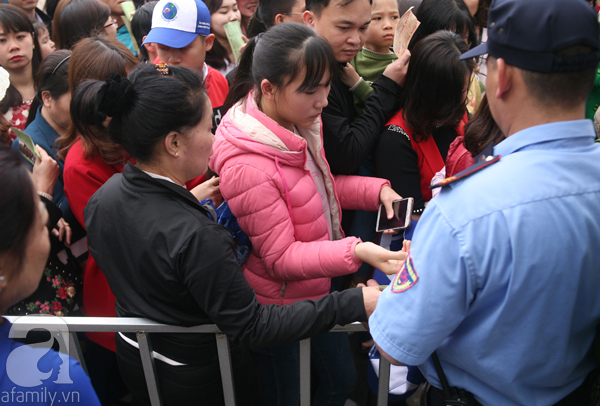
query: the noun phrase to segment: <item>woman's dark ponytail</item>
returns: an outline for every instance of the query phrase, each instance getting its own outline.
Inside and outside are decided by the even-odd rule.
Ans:
[[[255,86],[252,74],[252,67],[254,50],[256,46],[256,42],[259,35],[249,40],[242,53],[233,82],[222,108],[222,112],[227,112],[230,108],[240,100],[248,95],[248,94]]]

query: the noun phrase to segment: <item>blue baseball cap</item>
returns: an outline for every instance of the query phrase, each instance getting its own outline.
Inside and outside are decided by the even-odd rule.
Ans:
[[[153,11],[152,18],[152,27],[143,44],[150,43],[156,43],[168,46],[174,48],[182,48],[190,44],[199,35],[208,36],[210,33],[210,26],[211,18],[210,13],[206,5],[200,0],[160,0],[156,5]]]
[[[554,72],[575,72],[598,66],[600,45],[600,33],[597,16],[594,10],[586,0],[493,0],[488,17],[488,41],[463,54],[460,59],[466,59],[488,53],[496,58],[502,58],[509,64],[525,70],[547,73]],[[557,55],[557,51],[573,45],[588,45],[593,51],[587,54],[574,56]]]

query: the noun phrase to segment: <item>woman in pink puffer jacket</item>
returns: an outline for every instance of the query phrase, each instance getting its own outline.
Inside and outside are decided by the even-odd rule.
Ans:
[[[226,114],[217,130],[210,166],[220,177],[221,193],[252,243],[252,253],[243,267],[245,276],[262,304],[287,304],[303,299],[316,299],[329,293],[331,277],[355,273],[364,260],[380,269],[397,270],[405,252],[391,252],[371,243],[362,243],[357,237],[345,237],[341,228],[341,209],[376,211],[381,200],[391,209],[391,202],[400,198],[384,179],[332,175],[323,150],[320,113],[326,105],[330,81],[337,66],[330,47],[310,29],[299,24],[285,24],[273,28],[258,40],[251,40],[244,51],[239,69],[252,73],[253,81],[247,81],[255,90],[233,88],[231,96],[245,94]],[[316,363],[321,385],[314,395],[313,404],[342,404],[353,389],[355,371],[346,334],[329,333],[312,339],[312,358]],[[297,352],[298,343],[260,350],[261,378],[266,405],[298,405]]]

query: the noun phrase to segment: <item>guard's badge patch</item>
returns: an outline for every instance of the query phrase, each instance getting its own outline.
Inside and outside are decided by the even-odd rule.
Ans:
[[[417,282],[418,278],[412,259],[410,255],[405,259],[404,263],[395,277],[392,283],[391,290],[392,292],[397,293],[403,292],[407,290],[413,286]]]

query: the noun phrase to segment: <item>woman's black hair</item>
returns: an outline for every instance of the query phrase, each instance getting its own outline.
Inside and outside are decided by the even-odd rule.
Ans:
[[[405,96],[403,115],[407,124],[418,136],[417,141],[426,140],[434,129],[441,126],[449,126],[453,127],[459,124],[466,111],[465,88],[474,68],[474,59],[459,60],[460,55],[467,51],[467,46],[460,36],[450,31],[439,31],[421,40],[413,50],[405,81]]]
[[[215,69],[219,70],[224,69],[227,65],[224,59],[228,59],[228,53],[226,48],[215,38],[213,44],[212,49],[206,52],[205,61],[208,65]],[[204,0],[205,3],[211,15],[215,13],[219,10],[222,5],[222,0]]]
[[[34,29],[32,23],[27,16],[21,9],[9,4],[0,3],[0,27],[6,32],[28,32],[32,34],[34,46],[32,60],[32,76],[36,72],[42,60],[40,46]],[[5,97],[0,102],[0,113],[4,114],[12,107],[20,105],[23,101],[22,96],[16,88],[11,84],[7,90]]]
[[[144,4],[138,9],[136,11],[131,21],[131,30],[139,49],[140,53],[142,56],[142,61],[147,61],[149,57],[147,50],[142,44],[144,36],[147,36],[151,29],[152,23],[152,17],[153,11],[158,1],[156,0]],[[155,61],[148,61],[149,63],[153,63]]]
[[[470,48],[476,46],[478,41],[473,18],[463,0],[423,0],[414,14],[421,23],[415,32],[409,43],[408,49],[412,52],[417,42],[429,35],[441,30],[447,30],[452,31],[462,37],[467,34]]]
[[[104,2],[97,0],[61,0],[56,10],[53,21],[53,39],[57,49],[71,49],[79,40],[103,33],[104,27],[110,15],[110,9]]]
[[[464,132],[464,143],[465,147],[471,154],[473,158],[477,157],[490,145],[496,145],[505,139],[505,137],[492,116],[486,94],[484,94],[481,102],[472,119],[465,125]]]
[[[36,205],[39,201],[35,193],[32,179],[29,171],[18,153],[3,145],[0,145],[0,184],[0,231],[0,253],[8,253],[17,266],[13,269],[19,269],[25,256],[29,234],[34,223],[36,210]]]
[[[74,92],[71,107],[76,109],[72,114],[74,125],[91,125],[101,126],[106,117],[110,117],[109,134],[114,143],[121,145],[126,152],[140,162],[151,162],[154,158],[155,146],[172,131],[184,132],[200,123],[205,113],[204,108],[208,100],[201,78],[196,72],[180,67],[166,67],[168,74],[164,74],[153,65],[139,65],[130,74],[128,79],[113,73],[107,81],[88,80],[79,85]]]
[[[43,60],[34,77],[34,83],[37,90],[35,98],[31,105],[27,124],[28,125],[34,120],[37,113],[37,108],[43,104],[42,97],[42,92],[49,91],[52,99],[57,100],[63,95],[69,91],[68,71],[69,59],[71,54],[71,50],[59,50],[50,54]]]
[[[250,40],[243,51],[238,69],[229,93],[224,104],[223,111],[227,111],[232,106],[247,95],[250,90],[256,89],[258,102],[260,106],[260,84],[264,78],[279,88],[285,87],[304,71],[306,76],[296,92],[299,93],[316,89],[325,75],[329,74],[330,81],[335,79],[339,71],[339,65],[328,42],[317,35],[312,29],[300,24],[291,22],[277,25],[266,32]]]

